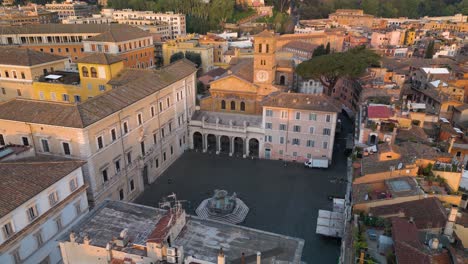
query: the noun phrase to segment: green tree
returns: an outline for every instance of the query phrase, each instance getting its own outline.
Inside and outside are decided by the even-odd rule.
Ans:
[[[379,9],[380,1],[374,0],[363,0],[361,6],[365,13],[368,14],[374,15],[378,15]]]
[[[326,52],[326,50],[323,44],[320,45],[316,48],[314,49],[312,57],[316,57],[328,54]]]
[[[178,53],[173,53],[175,54],[171,55],[170,59],[170,63],[172,63],[176,61],[184,58],[185,57],[183,52],[176,52]]]
[[[333,89],[339,79],[344,77],[351,78],[356,78],[363,74],[368,67],[374,65],[378,65],[380,60],[380,56],[364,47],[357,47],[346,52],[338,53],[333,53],[316,57],[313,58],[298,65],[296,72],[302,77],[308,79],[314,79],[319,80],[326,87],[328,95],[331,95]]]
[[[185,58],[189,60],[195,64],[196,64],[197,68],[201,66],[202,61],[201,56],[199,53],[191,52],[186,52],[185,54]]]
[[[433,57],[434,53],[434,41],[430,41],[427,47],[425,52],[425,56],[423,57],[431,59]]]
[[[326,46],[325,52],[326,54],[330,54],[331,49],[330,48],[330,42],[328,42]]]

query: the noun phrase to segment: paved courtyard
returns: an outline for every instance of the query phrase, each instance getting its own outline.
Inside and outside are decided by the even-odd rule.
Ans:
[[[316,220],[318,209],[331,209],[331,203],[328,199],[328,195],[344,196],[345,190],[344,184],[330,182],[331,177],[345,178],[346,164],[346,159],[343,153],[344,141],[339,140],[335,148],[334,164],[328,170],[306,169],[300,164],[290,163],[286,166],[280,161],[246,159],[191,152],[187,152],[150,186],[146,190],[135,202],[156,207],[161,198],[173,192],[177,194],[179,200],[186,200],[185,207],[188,213],[195,214],[195,210],[202,200],[212,196],[214,189],[226,189],[230,193],[235,191],[251,210],[242,225],[263,230],[305,239],[305,246],[303,252],[303,260],[309,263],[336,263],[339,255],[340,242],[334,239],[324,238],[315,234]]]

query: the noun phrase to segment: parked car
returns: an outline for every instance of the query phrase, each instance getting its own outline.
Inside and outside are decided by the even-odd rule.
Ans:
[[[328,159],[324,159],[315,158],[311,159],[310,159],[304,163],[304,166],[310,168],[328,168]]]

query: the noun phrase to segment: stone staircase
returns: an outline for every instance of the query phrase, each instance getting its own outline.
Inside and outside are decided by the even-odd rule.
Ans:
[[[244,221],[249,211],[249,209],[244,202],[237,198],[236,201],[236,206],[231,214],[223,215],[215,215],[210,213],[207,206],[209,199],[203,200],[196,210],[196,213],[200,218],[214,220],[234,224],[238,224]]]

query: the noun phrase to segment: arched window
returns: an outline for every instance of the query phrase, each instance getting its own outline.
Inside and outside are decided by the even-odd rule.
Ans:
[[[266,44],[266,53],[270,52],[269,51],[269,44]]]
[[[241,111],[245,111],[245,102],[241,102],[240,105],[240,109]]]
[[[285,77],[286,76],[282,75],[280,77],[280,85],[285,85]]]
[[[258,52],[261,53],[262,51],[262,44],[259,44],[258,47]]]
[[[97,78],[97,73],[96,68],[92,67],[90,69],[91,73],[91,77],[93,78]]]
[[[83,77],[89,77],[89,75],[87,67],[83,66],[82,69],[82,73]]]
[[[231,110],[235,110],[236,106],[235,101],[231,101],[230,105],[231,103]]]
[[[226,102],[227,101],[223,100],[221,102],[221,109],[224,109],[222,110],[226,109]]]

